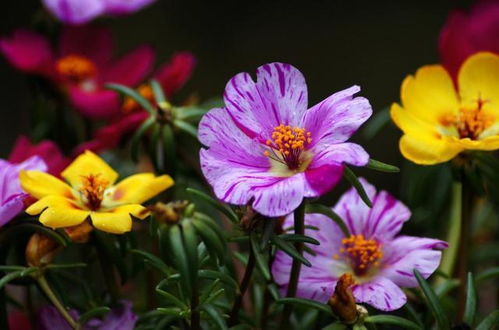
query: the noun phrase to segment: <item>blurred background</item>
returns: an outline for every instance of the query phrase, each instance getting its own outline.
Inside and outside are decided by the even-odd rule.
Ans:
[[[200,1],[158,0],[155,4],[130,16],[118,18],[108,18],[100,21],[112,28],[116,38],[117,56],[143,43],[153,45],[157,51],[157,63],[167,60],[174,51],[189,50],[198,57],[198,65],[192,78],[182,92],[186,95],[194,92],[202,99],[221,96],[228,79],[238,72],[246,71],[253,74],[258,66],[267,62],[278,61],[291,63],[304,73],[309,87],[309,103],[314,104],[336,91],[358,83],[362,88],[362,94],[370,100],[376,112],[399,100],[400,84],[405,76],[412,73],[422,65],[438,62],[437,43],[439,32],[450,10],[467,6],[470,1],[352,1]],[[0,141],[0,157],[7,156],[18,134],[28,133],[30,108],[33,104],[27,76],[9,66],[5,59],[0,58],[0,87],[2,134]],[[354,139],[364,144],[373,158],[400,166],[403,162],[398,149],[399,131],[391,123],[374,138],[368,140],[361,130]],[[42,8],[40,0],[4,1],[0,24],[0,34],[5,35],[18,27],[29,27]],[[371,170],[369,179],[382,187],[394,191],[401,189],[401,175],[373,174]]]

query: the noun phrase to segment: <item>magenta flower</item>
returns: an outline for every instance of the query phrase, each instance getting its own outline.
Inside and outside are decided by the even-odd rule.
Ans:
[[[139,47],[118,60],[112,60],[113,45],[110,30],[94,26],[84,27],[67,27],[63,30],[57,49],[52,49],[48,40],[42,35],[26,30],[17,30],[9,37],[0,39],[0,49],[10,63],[20,70],[33,74],[41,75],[57,84],[68,96],[73,106],[85,116],[94,119],[104,119],[109,118],[119,113],[121,105],[120,96],[116,92],[105,89],[104,84],[109,83],[117,83],[132,87],[143,81],[150,72],[154,62],[154,51],[148,46]]]
[[[82,330],[133,330],[138,318],[132,310],[132,302],[124,301],[121,306],[113,309],[101,320],[96,318],[90,320],[83,326]],[[54,306],[46,305],[39,310],[38,314],[40,330],[71,330],[72,328],[60,314]],[[79,316],[79,312],[72,310],[68,312],[76,320]]]
[[[441,31],[439,41],[439,50],[442,63],[455,79],[462,63],[470,56],[481,51],[486,51],[499,53],[499,1],[480,1],[467,13],[460,10],[456,10],[450,13],[444,26]]]
[[[302,73],[289,64],[271,63],[257,68],[257,82],[253,81],[249,73],[241,73],[233,77],[226,86],[224,95],[225,107],[213,109],[204,116],[199,125],[199,139],[209,149],[202,149],[200,153],[202,171],[219,199],[232,204],[243,205],[251,202],[255,210],[264,215],[272,217],[286,215],[299,206],[304,197],[317,197],[328,191],[341,179],[345,162],[359,167],[366,165],[369,157],[362,147],[356,144],[345,142],[373,112],[367,99],[352,96],[361,89],[355,86],[334,94],[318,104],[307,110],[307,87]]]
[[[28,195],[23,192],[19,182],[19,174],[21,170],[31,170],[46,171],[47,168],[41,157],[33,156],[19,164],[13,164],[0,158],[0,226],[3,226],[13,218],[25,208],[24,201]]]
[[[154,2],[156,0],[43,0],[44,5],[57,19],[66,24],[77,25],[84,24],[101,15],[123,15],[135,12]]]
[[[355,189],[351,189],[343,195],[333,210],[343,218],[352,236],[346,237],[337,225],[325,216],[317,214],[307,214],[305,220],[305,225],[318,227],[319,230],[306,229],[306,235],[315,238],[321,245],[308,245],[317,255],[304,255],[311,263],[312,267],[302,267],[298,287],[297,296],[314,300],[324,303],[332,296],[338,279],[344,274],[351,274],[355,282],[353,293],[358,302],[368,304],[380,310],[389,311],[402,307],[407,299],[400,287],[414,287],[418,285],[412,270],[417,269],[426,279],[438,268],[441,257],[441,251],[433,250],[447,248],[447,243],[439,240],[409,236],[396,236],[411,214],[408,208],[385,191],[377,193],[374,187],[361,178],[361,181],[373,204],[371,209],[362,201]],[[282,251],[278,251],[272,267],[274,279],[284,294],[287,288],[292,259]],[[285,219],[284,228],[293,226],[293,214]]]

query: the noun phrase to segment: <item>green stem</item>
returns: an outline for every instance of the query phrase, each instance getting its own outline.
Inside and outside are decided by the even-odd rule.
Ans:
[[[461,235],[459,245],[459,262],[457,272],[460,282],[459,293],[458,316],[461,321],[463,316],[467,297],[466,292],[467,275],[469,270],[469,250],[471,243],[471,229],[473,202],[473,194],[472,187],[465,181],[463,181],[463,191],[462,214]]]
[[[230,316],[228,323],[229,327],[233,326],[237,324],[239,313],[240,308],[241,308],[244,295],[249,286],[250,282],[256,263],[255,255],[252,248],[250,248],[249,253],[248,262],[240,285],[240,289],[238,294],[235,300],[231,311]]]
[[[287,292],[286,297],[291,298],[296,296],[296,295],[301,267],[301,261],[297,259],[293,259],[288,288]],[[300,205],[294,212],[294,230],[295,234],[304,235],[304,234],[305,199]],[[286,303],[283,313],[281,321],[281,329],[286,328],[290,318],[292,310],[292,305]],[[303,242],[296,242],[295,247],[299,254],[302,255],[304,246]]]
[[[39,275],[36,279],[38,283],[40,288],[45,294],[54,306],[59,312],[62,316],[69,324],[72,328],[76,330],[80,329],[78,324],[69,314],[50,287],[48,283],[43,275]]]
[[[452,191],[452,197],[450,218],[447,237],[447,241],[450,246],[443,253],[442,262],[440,268],[441,272],[450,277],[452,276],[456,261],[459,249],[459,243],[461,234],[462,212],[462,204],[463,186],[460,181],[453,182]],[[443,282],[442,278],[439,282]]]

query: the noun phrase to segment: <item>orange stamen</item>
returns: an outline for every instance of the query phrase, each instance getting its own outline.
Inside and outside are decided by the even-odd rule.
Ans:
[[[487,101],[479,98],[477,101],[477,106],[474,108],[461,108],[458,115],[445,115],[440,119],[440,123],[444,126],[455,126],[461,138],[469,138],[473,140],[477,140],[482,132],[495,122],[494,117],[488,114],[483,111],[483,106]]]
[[[266,141],[266,145],[272,148],[270,153],[268,150],[264,150],[264,155],[278,161],[284,162],[291,169],[297,169],[300,165],[300,153],[312,142],[311,133],[306,131],[304,128],[294,127],[287,125],[281,124],[275,127],[270,139]],[[276,155],[275,151],[279,152],[282,156],[280,158]]]
[[[70,81],[75,83],[79,83],[87,79],[94,77],[97,73],[97,69],[95,65],[92,61],[85,57],[80,55],[68,55],[58,60],[56,64],[56,71],[63,77]]]
[[[154,101],[154,96],[152,88],[148,85],[145,84],[141,85],[137,88],[137,92],[146,99],[150,101]],[[123,103],[123,104],[122,108],[125,113],[128,113],[135,110],[139,107],[138,103],[133,99],[129,97],[126,97]]]
[[[372,266],[377,267],[379,266],[379,260],[381,260],[383,256],[380,243],[373,239],[365,239],[363,235],[359,234],[360,235],[352,235],[349,237],[342,240],[343,247],[338,251],[349,259],[356,275],[365,275]],[[340,257],[337,254],[333,255],[333,259],[337,259]]]
[[[78,190],[85,196],[86,202],[87,207],[91,210],[97,210],[100,208],[104,195],[105,190],[109,186],[109,182],[101,177],[100,179],[100,174],[90,174],[90,175],[82,177],[82,187]]]

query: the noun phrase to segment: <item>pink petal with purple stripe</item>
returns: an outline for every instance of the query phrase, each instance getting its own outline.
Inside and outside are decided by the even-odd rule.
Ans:
[[[370,282],[358,285],[353,288],[353,293],[357,301],[362,303],[366,303],[382,311],[392,311],[400,308],[407,302],[407,298],[404,292],[394,283],[389,279],[382,277],[378,277]]]

